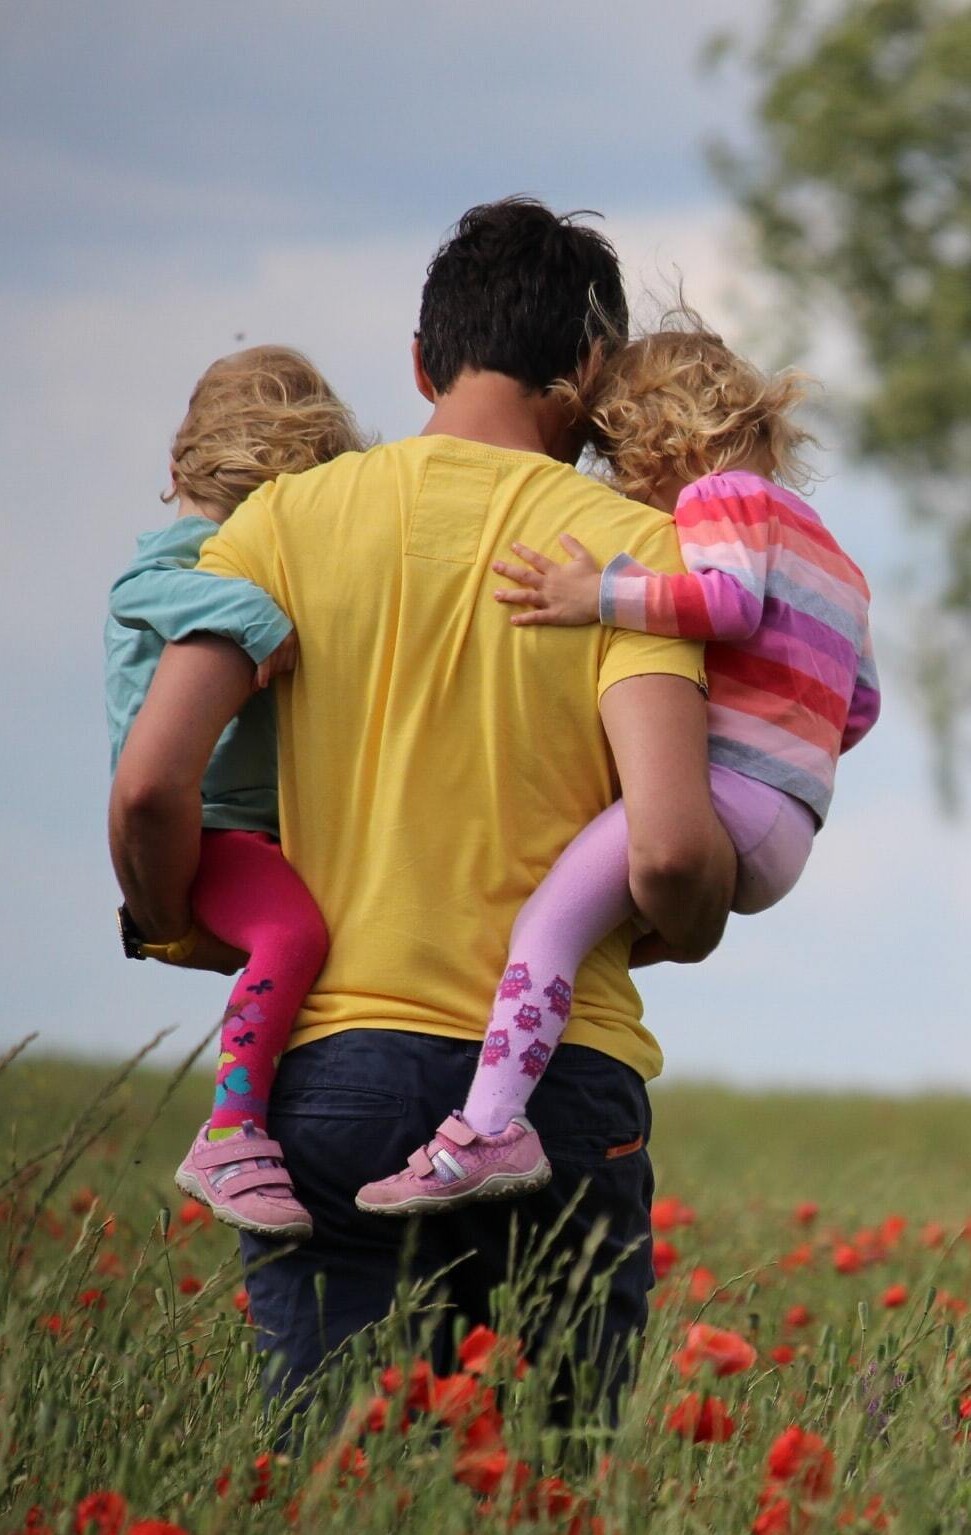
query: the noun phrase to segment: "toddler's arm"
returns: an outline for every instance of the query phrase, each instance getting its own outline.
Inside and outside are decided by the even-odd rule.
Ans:
[[[841,755],[854,746],[873,728],[879,716],[881,700],[871,638],[868,630],[861,652],[856,681],[840,748]]]
[[[681,497],[675,517],[682,557],[689,573],[670,575],[649,571],[622,553],[604,569],[600,590],[600,619],[603,624],[666,636],[708,641],[738,642],[750,638],[760,626],[764,609],[769,524],[772,516],[771,499],[761,491],[740,492],[729,480],[711,476],[705,483],[705,493],[692,494],[693,487]]]
[[[236,642],[259,668],[292,633],[292,623],[263,589],[246,580],[213,575],[182,564],[176,557],[158,556],[134,563],[115,583],[108,598],[111,616],[124,627],[154,629],[167,643],[185,640],[193,633],[210,633]]]
[[[496,592],[497,600],[531,608],[511,620],[517,625],[590,623],[599,619],[603,624],[667,637],[707,641],[739,641],[752,637],[762,621],[767,567],[768,526],[772,513],[770,498],[762,491],[741,494],[730,482],[709,477],[705,494],[682,496],[675,519],[687,575],[653,572],[624,554],[617,556],[600,575],[587,549],[566,535],[561,540],[572,556],[563,566],[521,545],[513,546],[531,570],[498,562],[492,568],[522,584],[523,590]]]

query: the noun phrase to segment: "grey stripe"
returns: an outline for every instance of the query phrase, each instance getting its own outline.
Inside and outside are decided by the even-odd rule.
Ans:
[[[832,786],[809,774],[767,754],[763,751],[731,739],[712,734],[709,738],[709,755],[710,761],[782,790],[805,803],[823,824],[832,798]]]
[[[845,608],[830,601],[819,593],[788,579],[780,570],[770,571],[766,584],[766,596],[787,604],[795,610],[824,623],[850,642],[858,653],[862,650],[866,634],[866,624],[864,619],[856,617]]]
[[[615,583],[617,578],[633,566],[639,571],[645,569],[626,553],[621,553],[613,558],[604,569],[601,575],[599,613],[601,625],[614,626],[616,619],[616,592]]]

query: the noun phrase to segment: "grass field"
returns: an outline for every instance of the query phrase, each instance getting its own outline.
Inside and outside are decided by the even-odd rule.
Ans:
[[[967,1100],[744,1095],[713,1088],[658,1087],[654,1095],[659,1282],[641,1372],[614,1434],[591,1409],[566,1430],[550,1428],[546,1410],[557,1358],[518,1368],[513,1332],[465,1339],[456,1375],[438,1383],[402,1352],[400,1315],[325,1371],[304,1442],[289,1455],[274,1454],[279,1425],[262,1415],[258,1368],[231,1236],[176,1193],[170,1178],[208,1104],[208,1076],[112,1068],[27,1055],[0,1073],[0,1531],[96,1532],[100,1535],[304,1530],[472,1535],[516,1528],[570,1535],[862,1531],[948,1535],[971,1530],[971,1191]],[[502,1316],[524,1315],[525,1298],[498,1296]],[[402,1293],[400,1314],[418,1313],[430,1297]]]

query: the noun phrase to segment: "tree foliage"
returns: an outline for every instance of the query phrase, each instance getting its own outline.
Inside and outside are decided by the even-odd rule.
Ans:
[[[865,391],[849,418],[854,445],[908,488],[911,504],[929,526],[937,564],[933,594],[934,621],[971,639],[971,6],[949,0],[773,0],[767,30],[745,61],[756,81],[755,153],[718,152],[719,166],[751,224],[760,259],[802,297],[838,299],[856,332],[868,368]],[[968,675],[959,682],[951,665],[930,679],[938,691],[931,701],[942,722],[956,705],[971,701]],[[941,685],[950,697],[942,708]]]

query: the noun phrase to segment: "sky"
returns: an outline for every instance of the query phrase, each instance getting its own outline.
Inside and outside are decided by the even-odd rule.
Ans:
[[[30,7],[0,6],[0,191],[8,234],[0,248],[0,453],[5,479],[3,640],[6,747],[0,759],[0,839],[7,873],[0,899],[8,950],[0,1046],[38,1029],[44,1050],[110,1057],[133,1052],[166,1027],[165,1058],[187,1053],[219,1017],[227,982],[123,961],[114,931],[115,888],[103,835],[108,782],[100,652],[106,593],[143,529],[161,524],[168,443],[200,371],[238,342],[279,341],[307,350],[368,428],[390,438],[420,430],[426,412],[411,383],[408,351],[425,267],[445,231],[472,202],[527,191],[558,207],[599,209],[623,259],[635,308],[682,276],[688,296],[733,341],[766,363],[776,324],[772,287],[757,270],[725,195],[708,170],[704,146],[719,134],[747,143],[751,89],[738,75],[704,76],[698,56],[713,31],[757,29],[760,7],[745,0],[700,0],[678,10],[658,0],[612,0],[595,14],[574,0],[494,0],[488,7],[435,0],[370,0],[338,10],[310,0],[118,3],[71,9],[40,0]],[[733,920],[721,949],[702,967],[654,969],[642,981],[648,1019],[666,1048],[670,1075],[757,1085],[971,1090],[963,964],[971,907],[969,824],[944,820],[933,796],[929,747],[897,671],[908,544],[896,487],[845,462],[833,429],[813,503],[869,575],[887,704],[878,733],[841,764],[834,810],[798,889],[773,913]],[[813,361],[832,395],[858,384],[858,361],[838,315],[820,315]]]

